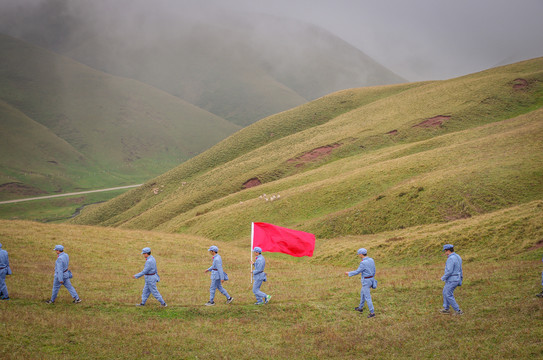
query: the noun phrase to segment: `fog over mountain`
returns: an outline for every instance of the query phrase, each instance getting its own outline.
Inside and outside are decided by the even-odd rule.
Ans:
[[[43,21],[54,25],[56,29],[75,40],[85,32],[80,26],[94,24],[113,33],[116,13],[122,12],[123,22],[150,23],[152,18],[159,18],[163,22],[181,22],[179,16],[202,21],[212,14],[234,13],[246,18],[252,18],[256,14],[266,14],[299,20],[316,25],[331,32],[364,52],[396,73],[410,81],[452,78],[502,64],[543,56],[543,23],[540,19],[543,9],[543,0],[459,0],[455,1],[415,0],[411,1],[397,0],[376,1],[366,0],[282,0],[266,1],[244,0],[170,0],[148,1],[104,0],[90,1],[38,0],[6,0],[0,3],[0,28],[12,35],[30,34],[31,30],[40,28]],[[33,36],[50,42],[47,32]],[[70,15],[77,12],[81,15],[76,21]]]
[[[363,52],[326,30],[312,24],[285,17],[255,12],[245,12],[236,7],[216,6],[216,2],[173,1],[163,0],[150,2],[138,0],[101,1],[25,0],[4,8],[1,31],[60,53],[102,71],[143,81],[239,125],[245,126],[267,116],[296,106],[335,91],[348,88],[405,82],[403,78],[384,67]]]

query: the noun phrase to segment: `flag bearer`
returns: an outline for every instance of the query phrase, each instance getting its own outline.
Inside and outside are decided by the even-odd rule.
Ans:
[[[12,274],[9,263],[8,252],[2,248],[2,244],[0,244],[0,300],[9,300],[9,296],[7,287],[5,281],[6,275],[10,275]]]
[[[56,245],[54,250],[57,254],[57,259],[55,263],[55,267],[54,282],[53,286],[51,299],[45,302],[49,304],[54,304],[59,290],[62,285],[68,290],[73,299],[74,304],[80,303],[81,301],[75,289],[72,285],[70,280],[73,276],[71,272],[68,267],[69,265],[69,258],[68,254],[64,252],[64,247],[61,245]]]
[[[152,294],[160,303],[164,307],[168,306],[163,299],[157,288],[156,283],[160,281],[160,278],[157,271],[157,266],[155,258],[151,254],[151,250],[148,246],[142,249],[142,254],[146,260],[143,270],[139,273],[134,275],[133,278],[136,279],[145,276],[145,283],[144,287],[142,291],[142,298],[141,303],[135,306],[144,306],[150,294]]]
[[[221,256],[218,253],[219,250],[217,246],[211,246],[208,250],[213,258],[212,265],[204,273],[211,272],[210,299],[205,305],[208,306],[215,306],[214,298],[217,289],[221,293],[226,297],[226,303],[229,304],[234,300],[223,287],[222,284],[224,281],[228,280],[227,274],[223,271],[222,260]]]
[[[377,286],[374,277],[376,272],[375,261],[371,258],[367,257],[367,251],[365,248],[361,248],[356,252],[361,259],[358,269],[348,272],[344,273],[350,277],[361,273],[361,281],[362,285],[361,290],[361,298],[359,306],[355,308],[356,311],[363,312],[363,308],[366,302],[368,306],[369,312],[368,318],[371,318],[375,316],[375,314],[370,291],[371,288]]]
[[[457,287],[462,285],[463,276],[462,265],[462,259],[454,250],[454,246],[450,244],[445,244],[443,247],[443,251],[447,258],[444,275],[442,276],[441,280],[445,282],[443,290],[443,308],[439,311],[443,314],[450,314],[449,306],[455,311],[454,315],[463,315],[463,313],[460,309],[456,301],[453,293],[456,288]]]
[[[259,247],[255,247],[253,250],[256,256],[255,262],[251,262],[255,269],[252,271],[254,280],[253,287],[253,292],[256,298],[257,303],[256,301],[255,305],[259,305],[266,304],[270,301],[272,295],[268,295],[261,291],[260,288],[263,282],[267,281],[267,277],[264,271],[265,265],[265,259],[262,255],[262,249]]]

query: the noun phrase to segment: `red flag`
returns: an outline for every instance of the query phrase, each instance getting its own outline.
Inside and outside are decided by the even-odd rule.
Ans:
[[[313,254],[315,243],[315,235],[310,233],[281,227],[267,223],[255,222],[253,223],[252,250],[255,247],[260,247],[262,251],[283,253],[297,257],[307,256],[311,257]]]

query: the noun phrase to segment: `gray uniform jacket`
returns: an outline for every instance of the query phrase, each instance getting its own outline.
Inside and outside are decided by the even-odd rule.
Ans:
[[[265,263],[265,259],[262,255],[258,255],[255,260],[253,274],[255,280],[260,280],[265,281],[267,280],[267,276],[265,272],[264,273]]]
[[[161,280],[157,272],[157,266],[155,258],[151,255],[149,255],[146,260],[144,267],[144,268],[140,273],[133,275],[137,278],[144,276],[148,277],[153,276],[156,280],[157,282]]]
[[[56,261],[55,264],[55,279],[56,279],[60,282],[64,282],[64,279],[68,279],[72,278],[72,274],[70,270],[68,269],[69,263],[69,257],[67,253],[61,252],[58,256]]]
[[[208,268],[208,271],[211,271],[211,280],[215,280],[220,279],[221,281],[225,280],[229,280],[227,275],[223,270],[222,259],[220,255],[216,253],[213,258],[213,262],[211,266],[211,267]]]

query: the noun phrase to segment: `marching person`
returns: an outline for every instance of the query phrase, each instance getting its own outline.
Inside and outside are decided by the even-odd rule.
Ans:
[[[449,306],[455,311],[455,315],[463,315],[463,313],[456,301],[453,293],[456,288],[457,287],[462,285],[463,278],[462,263],[461,257],[455,253],[454,246],[450,244],[445,244],[443,247],[443,252],[447,257],[444,274],[441,280],[445,282],[443,290],[443,307],[439,312],[443,314],[450,314]]]
[[[214,298],[217,289],[221,293],[226,297],[226,303],[229,304],[234,300],[223,287],[221,284],[228,280],[227,274],[223,271],[222,260],[221,256],[218,253],[219,250],[217,246],[211,246],[208,250],[213,258],[212,265],[204,273],[211,272],[210,299],[205,305],[208,306],[215,306]]]
[[[2,248],[2,244],[0,242],[0,300],[9,300],[9,296],[7,286],[5,282],[6,275],[10,275],[12,274],[9,263],[8,252]]]
[[[253,275],[254,282],[253,285],[253,292],[256,298],[257,303],[256,301],[255,305],[259,305],[266,304],[270,301],[272,295],[268,295],[261,291],[260,288],[263,282],[267,281],[267,276],[264,271],[265,267],[265,259],[262,255],[262,249],[259,247],[255,247],[253,250],[256,256],[255,261],[250,263],[254,266]]]
[[[537,297],[543,298],[543,289],[540,293],[536,294]],[[542,273],[542,288],[543,286],[543,271]],[[0,246],[1,248],[1,244]],[[543,262],[543,259],[542,260]]]
[[[367,257],[367,251],[365,248],[361,248],[356,252],[361,259],[359,266],[356,270],[344,273],[348,276],[351,277],[358,274],[361,274],[361,281],[362,285],[361,290],[361,297],[359,306],[355,308],[356,311],[363,312],[364,305],[367,301],[368,308],[370,313],[367,317],[370,318],[375,317],[374,309],[371,297],[370,289],[376,287],[376,282],[374,278],[376,272],[375,261],[371,258]]]
[[[160,278],[157,271],[157,266],[155,258],[151,254],[151,249],[148,247],[143,248],[141,253],[146,260],[143,271],[133,276],[134,279],[141,278],[139,277],[145,276],[145,283],[144,287],[142,291],[142,298],[141,303],[135,306],[144,306],[150,294],[152,294],[160,303],[164,307],[168,306],[163,299],[157,288],[156,283],[160,281]]]
[[[69,258],[68,254],[64,252],[64,247],[61,245],[55,245],[54,250],[57,254],[57,259],[55,263],[55,268],[54,281],[51,298],[45,302],[49,304],[54,304],[61,286],[64,285],[69,292],[73,299],[74,304],[80,303],[81,301],[75,289],[72,285],[70,280],[73,276],[71,272],[68,267],[69,265]]]

